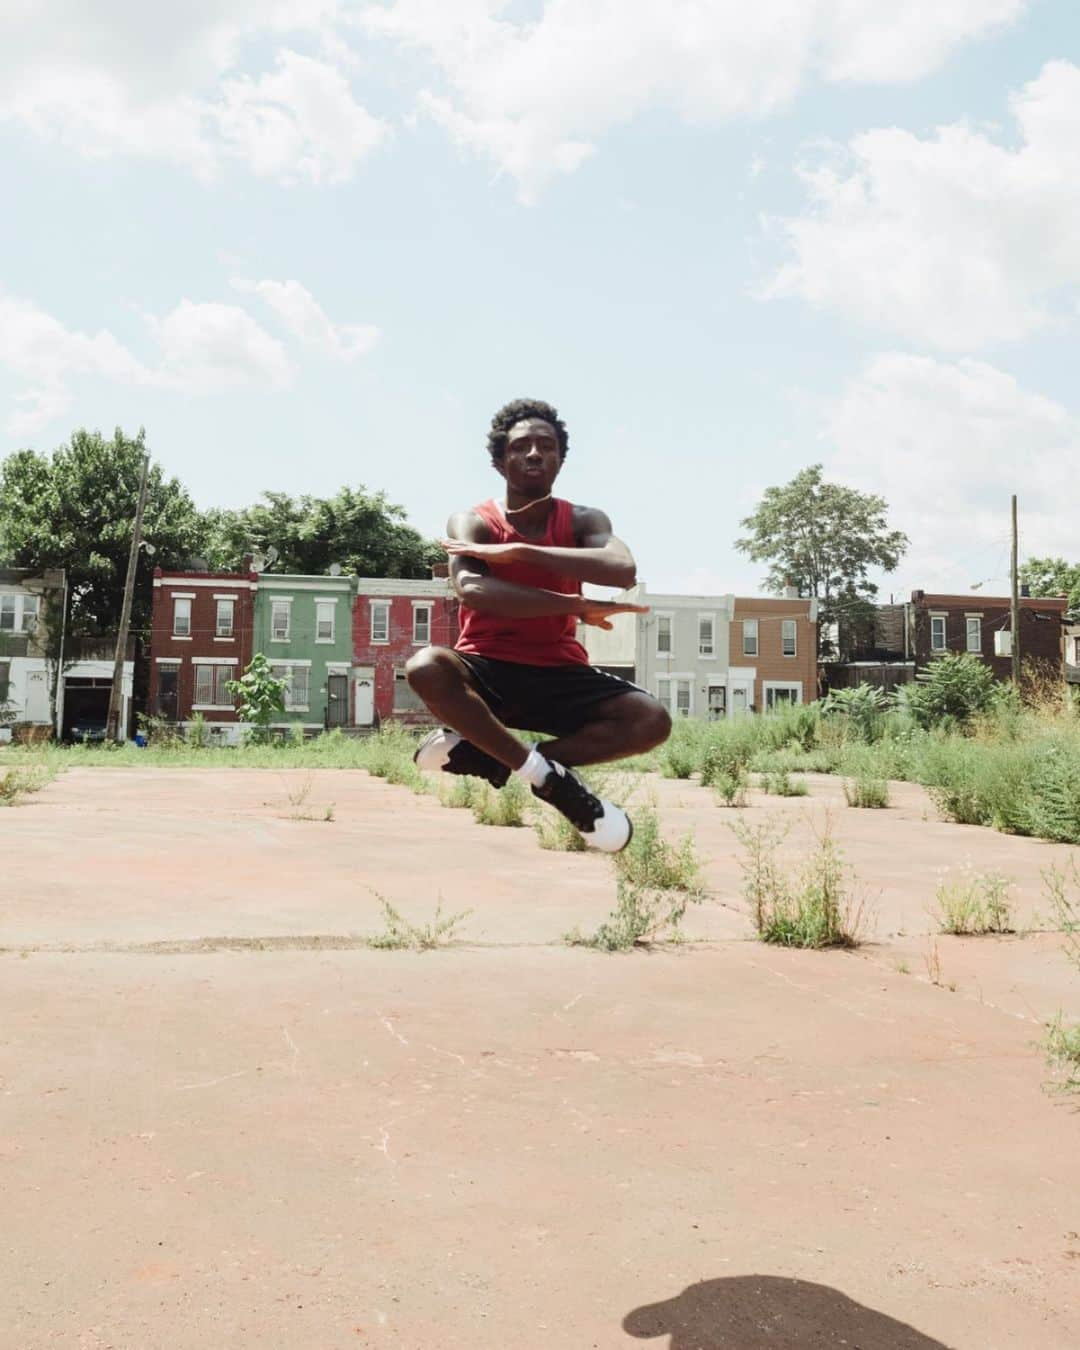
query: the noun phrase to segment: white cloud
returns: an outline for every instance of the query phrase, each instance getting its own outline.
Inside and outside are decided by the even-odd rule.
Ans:
[[[307,345],[315,347],[328,357],[347,363],[369,354],[378,339],[380,330],[372,325],[334,324],[308,290],[295,280],[281,282],[272,280],[252,281],[236,278],[230,284],[238,291],[257,295],[271,308],[291,334]]]
[[[926,140],[899,129],[874,130],[853,138],[846,163],[806,170],[803,174],[812,201],[805,214],[783,223],[794,257],[778,273],[766,294],[793,296],[946,350],[972,349],[987,343],[1020,339],[1052,321],[1065,307],[1055,310],[1058,293],[1080,282],[1080,66],[1053,61],[1010,101],[1022,142],[1013,150],[962,124],[943,127]]]
[[[131,0],[103,0],[91,8],[74,0],[16,0],[0,9],[0,118],[66,144],[86,156],[135,155],[156,157],[181,164],[206,180],[219,174],[225,164],[239,159],[258,174],[286,181],[337,182],[349,177],[358,163],[386,136],[386,127],[356,101],[340,67],[344,51],[336,29],[338,0],[188,0],[184,5],[150,6]],[[271,72],[248,74],[238,64],[257,38],[276,44],[286,35],[317,51],[318,56],[278,47]]]
[[[147,318],[161,348],[162,359],[157,372],[157,381],[165,386],[196,394],[213,393],[250,385],[279,388],[288,386],[293,375],[283,346],[240,307],[216,303],[194,303],[184,298],[164,319]]]
[[[710,0],[548,0],[536,22],[506,20],[504,0],[393,0],[364,9],[361,20],[366,29],[424,52],[443,75],[446,89],[422,91],[419,105],[443,125],[454,140],[488,158],[517,180],[524,199],[532,198],[554,174],[574,171],[593,150],[596,137],[652,106],[668,106],[692,122],[765,115],[789,102],[810,79],[891,81],[915,79],[940,66],[957,44],[1019,17],[1028,0],[825,0],[758,0],[752,5],[720,4]]]
[[[989,590],[1001,587],[1008,546],[1010,495],[1019,497],[1022,551],[1028,555],[1075,553],[1076,527],[1065,505],[1075,497],[1076,466],[1080,461],[1080,419],[1056,402],[1023,389],[1012,376],[990,365],[969,359],[952,362],[891,352],[874,357],[837,402],[828,419],[826,433],[835,448],[825,464],[828,475],[861,490],[879,492],[889,504],[891,524],[909,534],[912,548],[901,564],[901,576],[927,588],[965,591],[990,568],[998,574]]]

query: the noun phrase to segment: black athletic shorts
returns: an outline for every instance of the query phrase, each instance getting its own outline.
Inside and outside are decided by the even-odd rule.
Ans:
[[[498,660],[470,653],[456,652],[460,660],[468,667],[477,690],[496,717],[508,727],[558,736],[573,734],[586,722],[589,710],[601,702],[632,692],[645,692],[631,682],[584,664],[536,666]]]

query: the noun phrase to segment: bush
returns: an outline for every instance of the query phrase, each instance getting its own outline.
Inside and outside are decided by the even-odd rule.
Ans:
[[[810,790],[802,779],[791,779],[785,770],[763,773],[760,782],[760,786],[767,794],[788,797],[806,796]]]
[[[863,684],[831,691],[821,703],[821,713],[823,717],[836,721],[844,725],[851,736],[868,743],[879,739],[884,725],[884,715],[888,708],[889,700],[883,690],[874,685]]]
[[[886,808],[889,804],[889,793],[888,784],[885,779],[865,775],[844,782],[844,793],[848,806],[872,809]]]
[[[929,666],[917,672],[915,682],[904,686],[900,692],[900,704],[917,724],[926,728],[939,726],[965,728],[979,715],[991,711],[999,696],[999,689],[989,665],[970,653],[947,653],[932,661]]]
[[[512,775],[502,789],[496,789],[483,780],[478,781],[473,795],[472,808],[475,820],[480,824],[502,827],[519,827],[525,825],[525,813],[530,801],[529,789],[522,779],[516,775]]]
[[[1029,787],[1029,803],[1027,811],[1027,823],[1031,832],[1046,840],[1080,844],[1080,758],[1074,750],[1070,753],[1062,747],[1049,746],[1034,764]]]
[[[719,800],[727,807],[744,807],[747,803],[748,776],[744,768],[740,767],[731,772],[725,771],[717,774],[712,781]]]

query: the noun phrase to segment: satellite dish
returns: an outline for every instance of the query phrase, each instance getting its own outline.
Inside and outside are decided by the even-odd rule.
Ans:
[[[329,575],[336,578],[342,574],[342,566],[338,563],[332,563],[329,568]]]
[[[266,564],[266,559],[261,553],[253,553],[251,556],[251,570],[257,574],[262,572],[265,568]]]

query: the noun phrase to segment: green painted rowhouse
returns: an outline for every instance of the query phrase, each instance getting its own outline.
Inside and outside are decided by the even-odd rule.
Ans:
[[[312,732],[348,724],[350,671],[352,664],[352,614],[355,579],[344,576],[310,576],[261,573],[258,578],[254,610],[254,651],[264,653],[278,676],[289,680],[285,714],[273,725],[287,728],[298,724]]]

